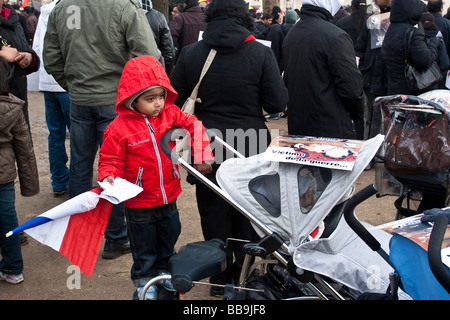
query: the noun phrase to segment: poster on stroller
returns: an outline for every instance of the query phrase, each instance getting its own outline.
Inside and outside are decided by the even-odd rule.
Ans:
[[[398,234],[414,242],[427,251],[429,246],[429,242],[433,225],[428,222],[422,222],[421,218],[425,215],[421,213],[416,215],[387,223],[374,227],[374,229],[382,230],[391,234]],[[441,255],[442,255],[442,262],[450,268],[450,225],[448,225],[443,239]]]
[[[273,139],[263,156],[263,160],[294,163],[298,164],[322,167],[333,169],[347,170],[352,171],[357,156],[364,141],[358,140],[314,137],[304,136],[295,136],[281,135]]]

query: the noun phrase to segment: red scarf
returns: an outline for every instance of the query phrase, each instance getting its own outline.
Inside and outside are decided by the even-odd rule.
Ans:
[[[255,41],[256,39],[254,35],[250,35],[243,41],[246,42],[251,41]]]
[[[6,19],[8,19],[8,18],[10,14],[11,10],[7,8],[4,6],[2,6],[2,11],[1,9],[0,15]]]

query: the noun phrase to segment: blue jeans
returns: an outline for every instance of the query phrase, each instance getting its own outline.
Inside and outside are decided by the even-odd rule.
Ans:
[[[12,275],[17,275],[22,273],[23,269],[23,260],[21,250],[20,233],[16,233],[6,239],[5,235],[7,232],[12,230],[18,226],[18,221],[15,206],[15,191],[14,182],[4,184],[0,184],[0,239],[2,260],[0,262],[0,271]]]
[[[150,279],[156,276],[161,272],[168,272],[168,260],[175,252],[174,247],[181,231],[181,225],[176,204],[176,199],[169,204],[150,208],[143,208],[135,209],[125,208],[128,230],[128,234],[134,263],[131,269],[131,279],[136,287],[144,286]]]
[[[69,188],[69,197],[71,198],[89,190],[93,189],[93,166],[97,152],[103,141],[103,134],[105,129],[108,125],[117,115],[114,105],[104,106],[81,106],[71,103],[70,112],[71,129],[70,134],[70,151],[71,149]]]
[[[97,152],[103,141],[103,135],[104,131],[109,124],[117,115],[115,109],[115,105],[99,106],[82,106],[71,103],[70,112],[71,127],[70,134],[70,148],[71,150],[69,188],[69,198],[74,197],[93,188],[93,166]],[[114,205],[105,232],[105,237],[113,239],[122,239],[127,237],[127,232],[124,217],[124,205]]]
[[[65,141],[66,139],[66,127],[70,132],[70,100],[69,93],[65,92],[49,92],[44,92],[45,108],[45,114],[47,126],[49,131],[48,142],[49,158],[51,177],[51,182],[53,191],[57,191],[68,190],[69,174],[69,170],[67,166],[68,158],[66,151]]]

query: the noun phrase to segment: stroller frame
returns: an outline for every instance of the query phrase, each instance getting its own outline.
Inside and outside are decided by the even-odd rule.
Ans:
[[[194,285],[204,285],[221,287],[225,288],[224,300],[244,300],[246,292],[262,290],[246,287],[246,282],[253,271],[258,266],[264,269],[271,264],[279,264],[288,271],[292,277],[306,287],[314,295],[302,295],[289,300],[327,300],[331,299],[340,300],[346,300],[355,298],[350,291],[336,289],[328,279],[314,272],[306,270],[299,270],[292,261],[286,258],[283,252],[287,253],[289,248],[278,234],[263,224],[252,214],[233,199],[219,187],[199,172],[176,152],[169,147],[169,142],[184,138],[187,132],[180,128],[173,128],[164,134],[161,140],[161,146],[164,152],[172,162],[181,166],[241,213],[265,235],[256,244],[242,239],[230,239],[226,241],[240,241],[247,242],[243,247],[246,254],[238,285],[220,285],[199,281],[221,272],[216,265],[224,262],[225,256],[223,261],[210,262],[210,266],[215,263],[216,267],[206,267],[203,271],[195,267],[183,270],[181,274],[171,274],[163,275],[153,278],[146,283],[138,296],[139,300],[145,300],[145,294],[152,285],[159,284],[165,280],[171,280],[176,291],[185,293],[191,290]],[[333,207],[327,217],[327,222],[322,236],[329,235],[336,227],[344,212],[345,201]],[[243,158],[245,157],[217,136],[211,136],[211,142],[215,141],[224,148],[234,153],[238,157]],[[211,240],[187,244],[188,245],[199,246],[210,245]],[[182,247],[170,260],[169,265],[183,251]],[[218,245],[215,249],[217,253],[223,252],[223,245]],[[258,256],[260,261],[251,263]],[[185,260],[180,260],[185,264],[190,264]],[[187,256],[180,259],[190,258]]]
[[[372,251],[376,252],[390,265],[395,269],[391,277],[391,285],[390,289],[395,298],[401,280],[401,276],[397,272],[394,265],[392,264],[388,253],[382,249],[380,244],[376,238],[363,226],[354,214],[354,209],[361,203],[377,193],[377,189],[375,185],[369,185],[352,197],[347,203],[344,213],[344,217],[351,228],[368,246]],[[429,242],[427,255],[430,268],[433,274],[445,290],[450,294],[450,273],[448,273],[441,258],[441,250],[442,244],[448,223],[449,223],[448,219],[443,215],[439,215],[436,219],[434,223]]]

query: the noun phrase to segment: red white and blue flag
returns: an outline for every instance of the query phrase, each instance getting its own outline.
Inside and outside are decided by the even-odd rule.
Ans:
[[[79,267],[81,271],[89,276],[92,276],[100,248],[103,237],[113,204],[106,200],[100,197],[102,189],[98,187],[72,198],[19,226],[6,234],[9,236],[20,231],[24,231],[33,238],[59,252],[66,257],[75,265]]]

